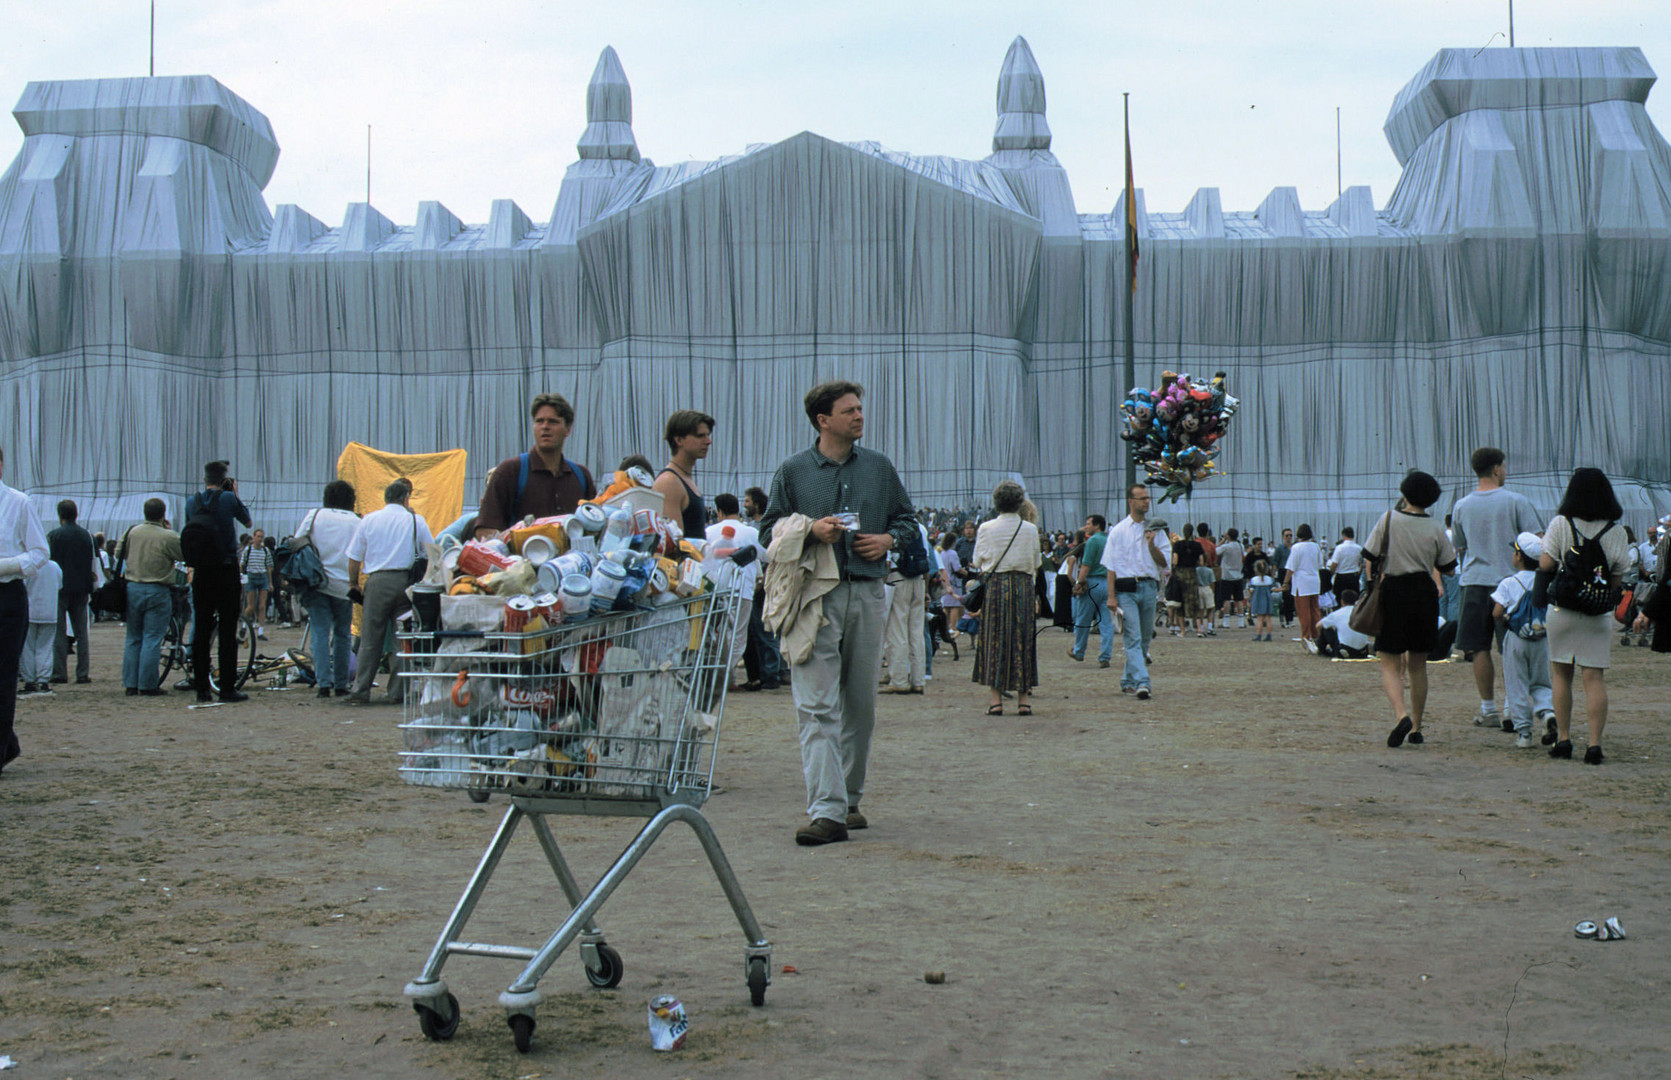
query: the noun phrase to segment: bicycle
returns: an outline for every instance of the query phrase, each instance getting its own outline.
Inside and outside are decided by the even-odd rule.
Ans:
[[[241,689],[252,680],[283,679],[292,668],[301,673],[304,681],[313,682],[315,677],[311,655],[304,649],[285,649],[278,657],[259,653],[258,646],[264,641],[255,634],[252,620],[242,618],[239,649],[244,655],[236,670],[233,689]],[[191,613],[188,587],[174,586],[173,591],[173,608],[168,630],[165,634],[161,655],[161,677],[165,679],[177,667],[185,677],[174,687],[178,690],[192,690],[195,685],[189,640],[191,632]],[[216,666],[212,662],[208,680],[211,691],[218,695],[221,691],[221,680]]]

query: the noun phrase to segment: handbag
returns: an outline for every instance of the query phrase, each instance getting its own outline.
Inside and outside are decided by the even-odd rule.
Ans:
[[[323,588],[327,581],[327,575],[320,556],[311,539],[311,533],[317,515],[317,510],[309,516],[307,527],[302,536],[289,538],[284,545],[287,552],[281,571],[282,578],[295,589],[303,593],[316,592]]]
[[[964,596],[964,609],[972,614],[978,614],[984,604],[985,588],[984,578],[976,578],[967,585]],[[993,565],[1000,565],[1020,533],[1021,523],[1018,523],[1017,528],[1003,552]]]
[[[419,544],[417,536],[417,520],[415,512],[408,508],[412,517],[414,558],[409,572],[408,585],[415,585],[424,580],[427,575],[429,561]]]
[[[1383,546],[1377,561],[1376,572],[1372,579],[1368,591],[1358,598],[1347,620],[1349,628],[1367,637],[1377,637],[1381,632],[1384,620],[1383,603],[1383,584],[1387,575],[1385,563],[1390,544],[1390,535],[1393,511],[1387,512],[1387,527],[1383,537]]]

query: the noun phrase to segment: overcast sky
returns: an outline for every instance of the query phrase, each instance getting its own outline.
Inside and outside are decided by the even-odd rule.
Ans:
[[[1136,178],[1152,211],[1181,211],[1197,187],[1218,186],[1226,210],[1252,210],[1275,185],[1295,185],[1304,208],[1322,209],[1336,197],[1335,107],[1341,107],[1345,185],[1370,184],[1376,205],[1385,206],[1400,172],[1381,130],[1394,95],[1440,47],[1505,46],[1509,0],[1291,0],[903,3],[899,0],[568,3],[564,0],[157,0],[156,74],[210,74],[269,116],[282,150],[266,193],[269,206],[293,202],[332,226],[365,194],[366,124],[372,124],[372,203],[398,224],[412,223],[419,200],[438,199],[467,222],[484,222],[493,198],[513,197],[536,222],[547,219],[584,122],[584,88],[603,46],[615,46],[633,88],[634,126],[640,151],[659,163],[711,158],[808,130],[839,140],[871,139],[905,152],[979,158],[991,152],[996,76],[1011,39],[1025,35],[1046,78],[1054,150],[1069,174],[1080,213],[1108,212],[1122,181],[1121,91],[1130,91]],[[15,103],[28,81],[146,74],[149,0],[0,0],[0,98]],[[1635,45],[1658,70],[1671,70],[1671,4],[1664,0],[1519,0],[1515,5],[1516,45]],[[0,160],[11,162],[22,143],[15,124],[0,124]],[[1647,106],[1662,132],[1671,118],[1664,89]]]

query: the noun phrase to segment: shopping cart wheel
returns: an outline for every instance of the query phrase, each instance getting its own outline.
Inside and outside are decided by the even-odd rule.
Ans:
[[[446,1007],[450,1017],[444,1018],[434,1009],[424,1003],[414,1002],[414,1009],[418,1016],[421,1029],[426,1037],[433,1041],[448,1041],[453,1037],[457,1029],[460,1017],[459,1005],[454,995],[448,991],[445,997]]]
[[[467,794],[471,802],[479,804],[488,802],[490,798],[491,793],[486,791],[468,790]]]
[[[752,1005],[757,1007],[763,1006],[768,982],[767,961],[761,957],[755,957],[748,962],[747,979]]]
[[[511,1029],[516,1049],[521,1053],[526,1053],[530,1051],[532,1035],[535,1027],[535,1021],[533,1017],[525,1014],[516,1014],[508,1017],[508,1023]]]
[[[600,988],[613,988],[619,984],[624,973],[623,962],[618,952],[606,944],[600,943],[595,947],[600,967],[596,971],[589,967],[585,968],[587,978],[592,986]]]

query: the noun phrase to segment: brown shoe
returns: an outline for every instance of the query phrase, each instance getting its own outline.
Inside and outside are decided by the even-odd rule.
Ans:
[[[795,836],[796,843],[801,846],[818,846],[830,843],[843,842],[848,839],[848,829],[845,824],[828,818],[817,818],[797,830]]]
[[[868,821],[864,814],[857,809],[851,809],[846,816],[846,828],[849,830],[860,830],[868,828]]]
[[[889,684],[883,684],[878,691],[879,694],[908,694],[914,692],[909,686],[896,686]]]

